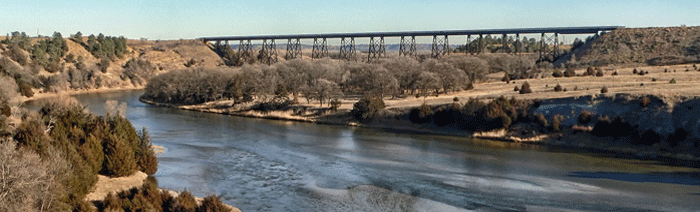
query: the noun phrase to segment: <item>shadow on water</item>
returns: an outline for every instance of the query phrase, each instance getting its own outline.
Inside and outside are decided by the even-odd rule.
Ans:
[[[616,172],[573,172],[567,176],[580,178],[601,179],[608,179],[628,182],[641,183],[660,183],[673,184],[697,186],[700,185],[700,172],[674,172],[664,173],[658,172],[643,174]]]
[[[593,148],[552,145],[547,145],[545,150],[549,152],[570,153],[579,154],[593,157],[604,158],[626,159],[631,160],[638,160],[637,164],[655,165],[679,167],[700,168],[700,160],[692,159],[684,159],[658,155],[651,155],[635,153],[624,153],[616,151],[604,150]]]

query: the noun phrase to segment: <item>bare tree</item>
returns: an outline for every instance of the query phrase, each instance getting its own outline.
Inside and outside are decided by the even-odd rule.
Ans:
[[[330,100],[339,98],[343,95],[341,91],[339,86],[334,82],[324,79],[319,79],[314,82],[312,86],[306,86],[304,93],[305,97],[310,100],[313,99],[318,100],[322,107],[324,102],[328,103],[330,107]]]
[[[411,58],[403,57],[395,57],[393,58],[389,58],[382,61],[382,66],[390,73],[396,78],[400,92],[400,94],[404,94],[408,90],[413,90],[418,76],[421,72],[420,62]]]
[[[489,73],[490,67],[487,61],[477,57],[449,57],[444,60],[457,68],[463,70],[469,78],[470,82],[475,83],[484,79],[485,76]]]
[[[5,138],[0,144],[0,211],[57,211],[66,210],[65,204],[60,202],[59,199],[64,196],[64,190],[59,182],[66,178],[68,172],[68,164],[57,152],[52,150],[47,159],[42,160],[39,155],[33,152],[22,149],[17,149],[17,143],[10,139]]]

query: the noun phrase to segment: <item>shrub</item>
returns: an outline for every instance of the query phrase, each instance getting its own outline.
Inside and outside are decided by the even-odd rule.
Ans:
[[[215,195],[211,195],[206,197],[202,200],[202,201],[200,206],[195,210],[198,212],[228,212],[231,210],[222,202],[221,198]]]
[[[576,76],[576,74],[573,68],[570,67],[566,69],[564,73],[564,76],[567,77],[571,77]]]
[[[675,78],[671,78],[673,79],[668,83],[672,84],[676,84],[676,82]]]
[[[111,61],[107,58],[102,58],[98,64],[98,67],[99,65],[101,71],[104,73],[106,73],[109,67]]]
[[[634,68],[633,70],[633,74],[637,74],[640,72],[636,69],[638,68]]]
[[[647,107],[651,102],[651,100],[646,96],[642,97],[639,101],[640,101],[640,106],[643,107]]]
[[[44,157],[48,157],[50,145],[50,138],[44,133],[46,129],[44,126],[46,126],[40,118],[34,115],[28,115],[17,128],[15,133],[14,138],[20,145],[26,147]]]
[[[578,118],[578,122],[581,124],[585,125],[591,122],[592,118],[592,116],[591,112],[587,111],[583,111],[579,114]]]
[[[650,146],[660,142],[661,141],[661,137],[659,134],[652,130],[646,130],[641,136],[638,142],[638,144]]]
[[[459,102],[459,98],[458,97],[454,97],[453,100],[453,102]]]
[[[603,77],[604,76],[604,72],[601,70],[599,70],[597,71],[595,76],[598,77]]]
[[[605,86],[604,85],[601,89],[601,93],[603,94],[608,92],[608,88]]]
[[[596,74],[595,70],[591,67],[588,67],[585,73],[584,72],[584,76],[592,76],[596,75]]]
[[[424,103],[422,105],[417,108],[412,109],[409,114],[409,120],[414,123],[426,123],[431,121],[433,114],[432,108],[428,105]]]
[[[554,87],[554,91],[557,92],[559,92],[563,90],[562,86],[559,84],[558,84]]]
[[[618,75],[620,74],[616,71],[615,71],[611,74],[614,76]]]
[[[135,154],[133,148],[124,140],[114,135],[109,135],[104,142],[104,151],[105,155],[103,167],[101,173],[108,176],[117,177],[127,176],[131,174],[136,170],[137,166],[137,162],[135,158]]]
[[[562,77],[565,75],[559,70],[554,70],[552,76],[554,77],[558,77],[556,78],[560,77]]]
[[[495,126],[506,129],[512,124],[512,120],[511,117],[506,114],[502,114],[496,118],[495,121],[494,126]]]
[[[194,197],[189,191],[185,190],[183,192],[178,195],[177,200],[180,204],[181,208],[188,211],[192,211],[196,209],[197,206],[196,201]]]
[[[117,211],[122,210],[122,202],[113,192],[109,192],[107,196],[104,199],[101,204],[103,210],[108,209],[113,211]]]
[[[527,81],[523,83],[519,92],[521,94],[532,93],[532,91],[530,87],[530,85]]]
[[[558,114],[557,114],[552,117],[552,121],[550,127],[552,131],[557,132],[561,131],[561,123],[564,119],[564,117]]]
[[[520,91],[520,87],[519,86],[515,86],[514,88],[514,92],[515,90],[516,92]]]
[[[21,80],[17,80],[17,82],[19,89],[20,93],[24,96],[28,97],[32,97],[34,94],[34,93],[30,85],[26,81],[19,79]]]
[[[598,136],[608,136],[609,134],[610,127],[612,122],[607,116],[600,116],[602,117],[598,117],[596,124],[595,124],[593,129],[591,132],[591,134]]]
[[[342,103],[341,101],[336,98],[330,101],[331,109],[333,111],[337,111],[341,105]]]
[[[669,134],[668,140],[669,146],[674,147],[675,147],[681,142],[685,141],[687,138],[689,134],[685,129],[681,128],[677,128],[670,136]]]
[[[157,168],[158,162],[154,152],[152,148],[151,149],[152,145],[150,135],[145,127],[144,127],[140,133],[139,139],[139,143],[136,147],[135,156],[136,154],[137,164],[140,170],[149,175],[153,175],[157,172]]]
[[[362,121],[369,121],[373,120],[376,116],[378,112],[384,109],[385,105],[383,101],[380,97],[365,96],[354,104],[351,113],[357,120]]]
[[[594,127],[592,134],[599,136],[608,136],[617,138],[630,135],[634,132],[634,128],[628,123],[624,121],[624,119],[620,116],[616,116],[612,121],[607,117],[599,117],[597,122]]]
[[[535,113],[533,118],[534,118],[533,122],[537,124],[540,129],[546,129],[548,126],[548,122],[544,115],[540,113],[537,113],[536,115]]]
[[[435,125],[442,127],[451,124],[455,123],[456,119],[459,115],[458,108],[452,108],[448,109],[440,108],[442,109],[438,109],[432,116],[432,119]]]
[[[468,83],[465,89],[466,90],[473,90],[474,89],[474,85],[471,81],[470,83]]]
[[[503,78],[500,80],[502,81],[506,83],[506,84],[510,83],[511,78],[510,77],[508,74],[509,73],[505,73]]]
[[[156,71],[156,67],[149,62],[145,60],[137,59],[131,59],[124,65],[123,69],[123,73],[125,77],[131,80],[132,84],[136,85],[140,85],[145,84],[147,80],[153,76],[155,71]]]
[[[191,59],[187,61],[184,65],[186,66],[184,67],[190,67],[196,65],[197,61],[194,60],[194,58],[191,58]]]

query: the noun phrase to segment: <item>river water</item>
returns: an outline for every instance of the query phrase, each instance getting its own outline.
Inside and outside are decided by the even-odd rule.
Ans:
[[[245,118],[152,106],[137,101],[142,91],[120,92],[77,95],[76,98],[95,114],[104,114],[104,102],[110,99],[128,103],[127,117],[136,128],[147,127],[154,144],[165,147],[166,151],[158,156],[159,168],[155,175],[161,187],[176,190],[186,189],[198,196],[213,194],[220,195],[224,201],[245,211],[580,211],[700,211],[700,169],[666,166],[655,162],[616,158],[609,155],[547,147],[429,135],[420,135],[361,128]],[[28,107],[37,107],[38,102],[29,102]]]

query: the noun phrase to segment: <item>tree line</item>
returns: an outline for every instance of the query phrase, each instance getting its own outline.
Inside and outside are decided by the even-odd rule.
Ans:
[[[534,60],[509,60],[516,56],[503,55],[478,57],[457,56],[438,59],[428,59],[421,61],[410,58],[401,57],[387,58],[375,63],[352,62],[328,59],[309,60],[297,59],[279,62],[270,66],[257,64],[247,64],[236,68],[200,69],[191,69],[172,71],[152,78],[147,85],[144,98],[159,102],[179,104],[195,104],[224,99],[233,99],[240,102],[246,102],[256,99],[265,101],[277,98],[290,98],[294,100],[303,97],[309,102],[314,101],[322,105],[343,97],[368,95],[392,98],[400,98],[410,96],[424,96],[445,94],[473,88],[473,84],[484,80],[487,74],[498,71],[509,71],[534,68]],[[498,57],[509,57],[504,60]]]

